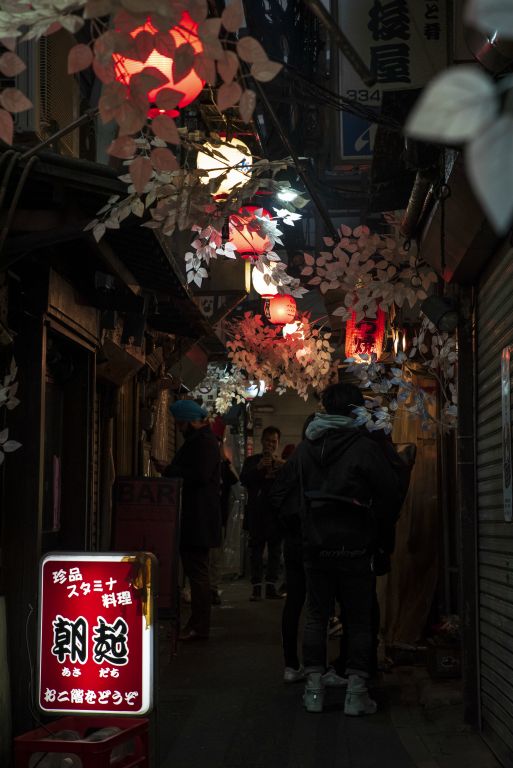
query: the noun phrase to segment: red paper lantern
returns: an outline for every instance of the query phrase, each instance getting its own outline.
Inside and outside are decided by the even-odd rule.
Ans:
[[[129,87],[131,78],[147,67],[155,67],[167,78],[167,82],[149,91],[147,95],[150,107],[148,115],[153,118],[158,114],[166,114],[170,116],[178,116],[178,110],[191,103],[199,94],[203,88],[205,83],[192,68],[185,77],[175,81],[173,77],[173,58],[162,54],[154,48],[149,54],[144,62],[129,58],[118,53],[113,54],[116,80]],[[197,34],[198,25],[191,18],[188,13],[184,11],[178,25],[169,30],[168,34],[171,39],[171,44],[177,48],[185,43],[189,43],[197,54],[203,52],[203,46]],[[165,110],[152,107],[155,102],[157,95],[165,87],[183,93],[183,97],[178,104],[176,110]],[[138,27],[129,34],[135,39],[140,33],[160,34],[148,18],[145,24]]]
[[[265,309],[265,313],[270,322],[277,325],[284,325],[294,322],[296,315],[296,301],[291,295],[285,294],[278,294],[266,301]]]
[[[230,237],[229,241],[241,255],[245,259],[256,258],[270,249],[270,241],[268,237],[262,237],[256,229],[252,229],[256,222],[255,211],[261,210],[260,218],[264,218],[271,219],[271,214],[266,210],[257,206],[245,206],[240,208],[237,215],[231,215],[229,218],[229,231]]]
[[[356,323],[356,314],[353,310],[351,318],[347,321],[346,328],[345,351],[346,358],[354,358],[358,361],[361,356],[375,354],[378,360],[382,353],[384,341],[386,318],[385,313],[379,307],[375,318],[366,317]]]

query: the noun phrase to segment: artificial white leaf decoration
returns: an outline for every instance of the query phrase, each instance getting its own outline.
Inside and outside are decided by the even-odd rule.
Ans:
[[[493,225],[498,234],[506,233],[513,216],[513,196],[511,192],[513,185],[513,116],[504,114],[484,132],[470,143],[467,148],[465,158],[467,172],[473,188],[488,218]]]
[[[477,136],[487,126],[495,120],[500,104],[493,80],[475,65],[462,65],[443,72],[432,80],[425,89],[409,115],[405,128],[406,134],[414,138],[427,141],[455,144],[463,143]]]
[[[13,452],[17,450],[21,447],[21,443],[18,442],[14,440],[7,440],[2,446],[2,450],[6,453],[8,453]]]
[[[252,378],[264,381],[267,387],[272,387],[277,393],[282,393],[287,389],[293,389],[302,397],[307,399],[309,391],[323,389],[335,374],[335,370],[331,364],[332,356],[335,351],[323,331],[310,325],[308,315],[304,314],[297,318],[298,331],[284,338],[281,329],[264,323],[261,316],[246,313],[241,320],[231,322],[227,329],[232,338],[227,344],[230,359],[237,368],[245,370]]]

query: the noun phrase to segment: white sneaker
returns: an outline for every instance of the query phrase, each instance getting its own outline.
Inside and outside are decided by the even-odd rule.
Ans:
[[[307,712],[320,713],[323,711],[324,697],[324,686],[322,682],[322,677],[321,673],[311,673],[308,674],[303,697],[303,702]]]
[[[356,675],[349,675],[348,684],[345,700],[344,710],[344,714],[352,716],[357,716],[376,713],[377,709],[377,705],[375,701],[370,698],[367,687],[366,681],[363,677]]]
[[[331,665],[322,677],[322,681],[325,687],[346,687],[348,684],[348,679],[337,674],[336,670]]]
[[[290,667],[285,667],[284,671],[283,680],[284,683],[295,683],[304,680],[305,678],[304,668],[301,666],[297,669]]]

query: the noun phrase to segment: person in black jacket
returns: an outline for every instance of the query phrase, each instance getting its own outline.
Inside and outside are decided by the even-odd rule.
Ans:
[[[193,400],[181,400],[171,405],[170,410],[175,419],[177,427],[186,439],[169,466],[160,469],[165,477],[179,477],[183,479],[180,551],[184,571],[189,580],[191,589],[191,617],[180,637],[181,640],[207,639],[210,631],[211,597],[209,574],[209,550],[221,545],[220,456],[218,442],[209,425],[206,411]]]
[[[372,569],[375,576],[381,576],[390,572],[391,566],[391,558],[395,545],[395,532],[396,522],[407,495],[410,482],[411,473],[415,462],[416,446],[411,443],[403,443],[399,452],[391,438],[381,430],[370,432],[361,427],[365,432],[381,449],[386,459],[390,469],[396,476],[400,490],[396,498],[396,513],[389,507],[389,514],[380,520],[380,525],[376,539],[376,545],[372,557]],[[380,637],[381,622],[380,609],[377,595],[375,592],[373,603],[372,619],[373,629],[373,655],[371,667],[371,676],[375,676],[378,672],[378,653]],[[340,650],[338,658],[333,661],[333,667],[339,675],[343,675],[346,667],[347,649],[347,637],[343,632],[340,642]]]
[[[223,545],[230,512],[230,504],[232,488],[238,481],[238,477],[234,470],[230,460],[226,454],[224,447],[223,438],[218,435],[214,429],[219,446],[221,461],[220,472],[221,484],[220,497],[222,528],[222,540],[221,547],[210,549],[209,567],[210,579],[211,597],[212,605],[219,606],[222,604],[221,595],[219,588],[220,580],[222,576],[223,552]]]
[[[347,636],[347,662],[346,673],[349,679],[344,711],[347,715],[372,714],[377,707],[368,694],[367,685],[372,659],[373,636],[372,625],[372,607],[375,589],[375,577],[372,571],[372,560],[380,531],[388,531],[398,515],[400,489],[396,474],[392,472],[380,446],[356,426],[351,414],[354,407],[363,404],[362,391],[355,385],[340,383],[329,387],[323,394],[322,401],[326,413],[318,413],[306,430],[306,439],[299,446],[289,461],[291,469],[275,484],[272,494],[273,503],[278,506],[295,487],[299,486],[301,495],[303,548],[307,588],[307,610],[303,646],[303,659],[307,678],[303,700],[307,711],[322,712],[324,696],[323,676],[326,671],[326,644],[330,608],[335,597],[342,600]],[[327,525],[333,542],[317,547],[314,535],[323,534],[322,525]]]
[[[284,683],[294,683],[304,679],[304,669],[298,657],[298,633],[300,619],[306,597],[306,583],[303,559],[303,546],[299,510],[300,506],[299,489],[295,480],[295,466],[288,460],[278,472],[270,493],[270,500],[283,531],[283,551],[286,583],[287,585],[285,603],[283,608],[281,625],[283,654],[285,665],[283,679]],[[281,486],[293,486],[285,498],[275,493],[275,488]],[[303,427],[302,439],[304,440],[306,429],[316,415],[312,414],[307,417]],[[293,457],[293,451],[288,458]]]
[[[249,534],[250,571],[252,587],[251,601],[261,600],[264,567],[263,562],[264,549],[267,545],[266,593],[266,598],[275,599],[283,597],[275,588],[279,573],[281,555],[282,533],[275,514],[269,503],[269,493],[279,468],[285,463],[276,456],[280,438],[280,431],[277,427],[269,426],[262,431],[262,452],[249,457],[244,461],[239,481],[247,488],[248,495],[244,519],[244,528]]]

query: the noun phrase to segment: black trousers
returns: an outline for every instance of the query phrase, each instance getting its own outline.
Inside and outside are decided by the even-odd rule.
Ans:
[[[209,570],[209,548],[190,547],[182,548],[180,552],[184,571],[190,582],[191,594],[191,616],[187,626],[203,637],[208,637],[210,629],[211,601]]]
[[[306,580],[302,552],[301,541],[289,541],[285,537],[284,548],[285,578],[287,586],[287,593],[282,615],[282,641],[285,666],[298,669],[300,665],[298,654],[298,635],[299,623],[306,596]]]
[[[282,541],[281,537],[269,539],[251,536],[249,540],[249,557],[251,584],[262,584],[264,573],[263,557],[266,544],[268,552],[265,582],[274,584],[277,580],[279,575],[281,554],[281,549]]]
[[[326,664],[326,649],[328,624],[333,598],[338,597],[342,604],[346,624],[344,628],[347,640],[346,674],[358,674],[368,678],[371,669],[373,648],[372,607],[375,590],[375,578],[370,569],[370,558],[348,559],[340,564],[338,568],[330,570],[306,566],[307,600],[307,610],[303,644],[303,659],[306,672],[324,672]]]
[[[380,619],[381,621],[380,609],[376,591],[374,591],[372,607],[372,614],[371,618],[373,639],[372,648],[372,654],[370,672],[371,677],[375,677],[378,672],[378,652],[380,628]],[[344,629],[344,633],[340,639],[340,645],[339,656],[332,663],[338,674],[343,676],[347,665],[347,637]],[[343,607],[341,605],[341,620],[344,628],[346,624]]]

